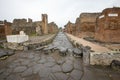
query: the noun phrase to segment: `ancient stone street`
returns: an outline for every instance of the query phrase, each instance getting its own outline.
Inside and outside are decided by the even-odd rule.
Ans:
[[[5,60],[1,60],[0,63],[0,80],[119,80],[120,78],[120,72],[112,70],[112,69],[108,67],[96,66],[85,66],[82,60],[82,57],[77,57],[72,56],[72,53],[70,53],[70,50],[74,48],[64,33],[60,32],[59,32],[53,41],[53,43],[49,44],[47,48],[48,49],[52,48],[55,51],[50,51],[50,53],[46,54],[44,54],[44,50],[42,51],[28,50],[30,51],[17,51],[14,53],[16,54],[9,57]],[[69,50],[68,52],[66,51]],[[59,52],[60,50],[60,54]]]

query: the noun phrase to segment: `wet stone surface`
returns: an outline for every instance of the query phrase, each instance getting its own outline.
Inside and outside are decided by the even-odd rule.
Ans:
[[[0,80],[89,80],[119,80],[120,78],[120,72],[112,70],[111,68],[91,66],[84,66],[82,59],[83,58],[77,58],[73,56],[69,55],[68,55],[70,51],[70,54],[73,52],[71,51],[73,48],[72,44],[70,43],[65,35],[66,34],[64,34],[60,32],[58,34],[54,40],[52,44],[48,45],[49,46],[53,48],[62,49],[60,48],[70,49],[66,56],[61,56],[59,55],[59,51],[54,51],[49,54],[44,54],[44,51],[20,51],[16,52],[16,54],[9,57],[8,59],[0,61]]]

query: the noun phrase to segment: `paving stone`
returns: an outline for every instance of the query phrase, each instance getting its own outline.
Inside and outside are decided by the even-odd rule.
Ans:
[[[79,64],[74,63],[74,68],[79,70],[83,70],[83,65],[78,63]]]
[[[48,75],[51,74],[51,69],[47,67],[43,66],[40,67],[39,76],[43,78],[46,77],[50,76]]]
[[[5,71],[4,67],[3,69],[0,69],[0,74],[1,74]]]
[[[32,59],[33,58],[35,57],[31,54],[27,56],[29,57],[28,58]]]
[[[73,69],[73,65],[69,63],[64,63],[62,66],[62,68],[63,72],[68,73],[66,72],[71,72]]]
[[[21,65],[20,62],[14,62],[8,65],[9,68],[14,68]]]
[[[61,67],[58,65],[54,65],[56,66],[52,67],[52,72],[58,72],[62,71]]]
[[[81,80],[85,80],[89,79],[94,80],[98,80],[96,77],[94,72],[85,67],[84,68],[84,74]]]
[[[47,61],[50,62],[55,62],[55,58],[54,60],[53,57],[49,57],[51,56],[47,57]]]
[[[32,72],[32,68],[28,68],[28,69],[24,71],[21,75],[22,77],[29,76],[33,74]]]
[[[53,67],[55,64],[55,62],[48,62],[44,64],[46,67]]]
[[[31,60],[27,59],[23,61],[22,60],[21,65],[27,65],[31,62],[29,61]]]
[[[26,70],[28,68],[25,66],[19,66],[15,68],[14,71],[15,72],[22,72]]]
[[[61,72],[57,73],[54,73],[55,77],[59,80],[67,80],[68,78],[69,77],[65,74]]]
[[[33,75],[27,76],[20,80],[41,80],[38,74],[31,74]]]
[[[82,76],[83,72],[78,70],[73,70],[70,75],[74,80],[80,80]]]
[[[63,59],[61,59],[57,61],[58,66],[59,65],[63,65],[61,64],[65,63],[65,60]]]
[[[37,64],[36,62],[31,62],[26,66],[31,67]]]
[[[75,80],[71,77],[69,77],[68,80]]]
[[[41,60],[37,62],[43,64],[48,60],[45,59],[41,59]]]
[[[9,73],[5,71],[0,74],[0,79],[4,79],[11,73]]]
[[[41,59],[39,56],[35,56],[32,60],[33,61],[37,61]]]
[[[41,66],[43,66],[43,64],[37,64],[32,67],[33,69],[33,73],[37,73],[41,70]]]
[[[75,59],[74,62],[74,68],[79,70],[83,71],[83,65],[81,59]]]
[[[20,76],[16,75],[12,75],[8,76],[6,80],[23,80]]]

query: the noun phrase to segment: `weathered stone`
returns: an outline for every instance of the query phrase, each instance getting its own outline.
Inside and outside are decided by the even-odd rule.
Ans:
[[[0,21],[0,39],[3,40],[6,38],[6,35],[11,35],[12,34],[12,30],[11,27],[12,23],[8,22],[5,20],[4,21]]]
[[[44,78],[49,76],[51,73],[51,69],[44,66],[42,66],[40,67],[39,76]]]
[[[67,73],[72,71],[73,69],[73,65],[69,63],[64,63],[62,66],[62,68],[63,72]]]
[[[8,76],[6,80],[22,80],[22,79],[19,75],[15,75],[11,74],[13,75]]]
[[[62,54],[63,56],[66,55],[66,50],[68,49],[62,48],[61,48],[59,52],[61,56]]]
[[[7,52],[2,50],[0,52],[0,57],[6,56],[7,54]]]
[[[85,65],[89,65],[90,63],[90,50],[88,48],[90,47],[86,48],[83,48],[83,62]]]
[[[75,34],[75,24],[70,22],[70,21],[63,27],[65,27],[65,31],[70,34]]]
[[[21,75],[23,77],[32,75],[32,68],[28,68],[28,69],[24,71]]]
[[[30,62],[30,60],[25,60],[21,62],[21,65],[25,65],[24,66],[29,64]]]
[[[55,62],[50,62],[43,64],[47,67],[53,67],[55,64]]]
[[[120,18],[119,20],[120,16],[120,8],[118,7],[115,7],[111,8],[107,8],[103,10],[101,14],[97,19],[96,21],[97,21],[96,31],[95,35],[95,39],[102,42],[109,42],[120,43],[120,36],[119,38],[120,34],[119,36],[120,32],[120,27],[119,29],[120,23]]]
[[[114,60],[118,60],[119,62],[120,58],[120,53],[118,52],[112,52],[112,51],[108,53],[103,52],[105,53],[101,52],[103,53],[92,52],[90,55],[90,64],[95,65],[110,65],[110,63]]]
[[[63,59],[61,59],[57,61],[57,64],[60,65],[64,63],[66,61]]]
[[[62,70],[60,66],[58,65],[54,65],[56,66],[52,67],[52,72],[61,72]]]
[[[43,58],[39,61],[39,63],[44,64],[47,60]]]
[[[47,57],[48,62],[55,62],[55,59],[52,57]]]
[[[120,70],[120,61],[116,60],[113,60],[110,65],[113,69],[118,70]]]
[[[47,54],[51,53],[51,50],[48,48],[44,48],[43,50],[45,54]]]
[[[13,50],[7,50],[7,55],[9,56],[15,54],[15,51]]]
[[[33,66],[33,73],[35,73],[39,72],[41,68],[40,67],[44,65],[41,64],[37,64]]]
[[[67,80],[68,78],[69,77],[65,74],[61,72],[57,73],[54,73],[54,74],[57,79],[58,80]]]
[[[82,55],[82,51],[80,49],[76,48],[74,48],[73,51],[75,57],[81,57]]]
[[[83,72],[78,70],[73,70],[70,75],[72,77],[73,77],[74,80],[80,80],[82,76]]]
[[[25,66],[19,66],[15,68],[14,71],[15,72],[22,72],[26,70],[28,68]]]
[[[73,55],[73,49],[67,49],[67,54],[69,55]]]
[[[52,22],[48,24],[48,33],[57,33],[58,31],[58,26],[53,22]]]

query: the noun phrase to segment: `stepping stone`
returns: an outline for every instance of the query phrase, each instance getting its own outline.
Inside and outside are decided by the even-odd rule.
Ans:
[[[73,53],[75,54],[72,54],[76,57],[81,57],[82,55],[82,51],[80,49],[76,48],[74,48]]]
[[[62,71],[66,73],[71,72],[73,69],[74,68],[72,64],[70,63],[64,63],[62,66]]]
[[[67,49],[65,48],[60,48],[59,52],[61,56],[65,56],[66,54]]]

